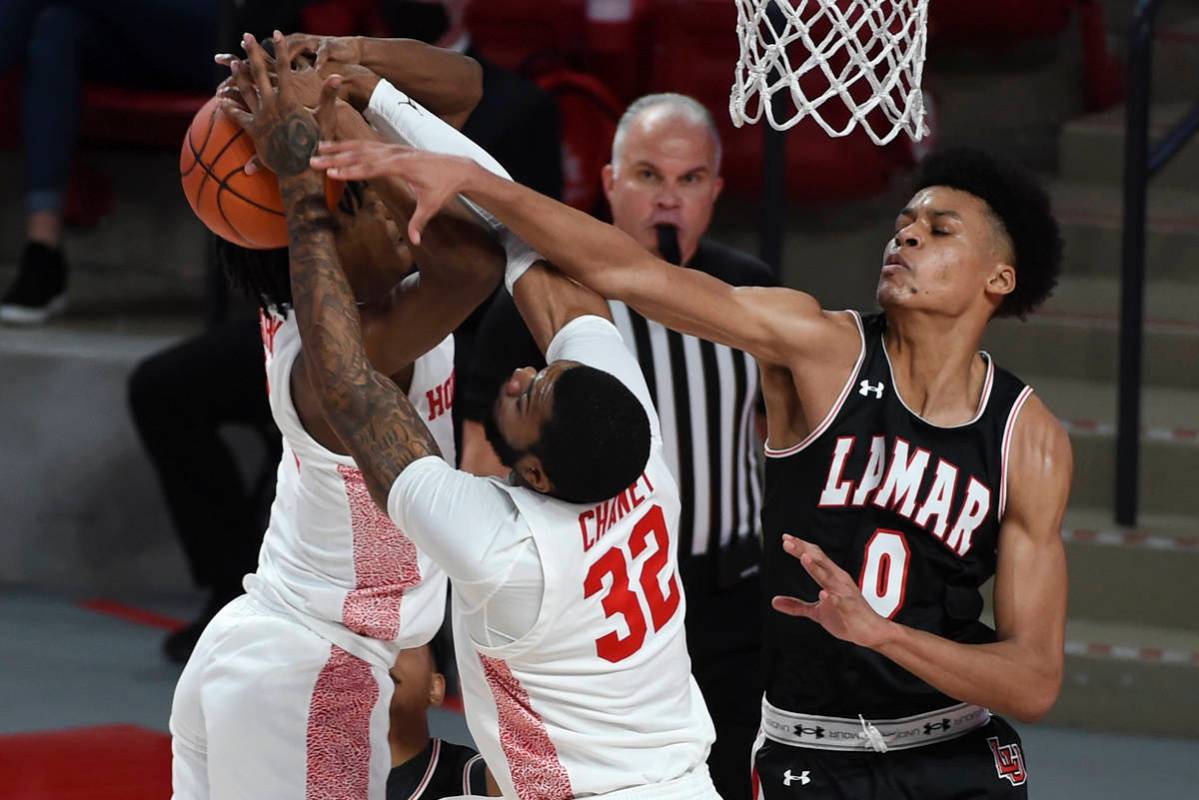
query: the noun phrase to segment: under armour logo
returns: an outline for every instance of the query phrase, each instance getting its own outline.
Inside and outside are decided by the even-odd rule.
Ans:
[[[802,737],[806,735],[810,735],[817,739],[822,739],[825,735],[825,729],[822,727],[806,727],[802,725],[795,725],[793,730],[796,736]]]
[[[950,721],[948,718],[944,718],[938,723],[926,723],[924,726],[924,732],[926,736],[931,734],[935,731],[944,731],[950,729]]]
[[[789,769],[784,772],[783,781],[784,786],[789,787],[793,781],[799,781],[800,785],[808,785],[811,781],[808,770],[804,770],[798,775],[793,775]]]
[[[863,396],[869,396],[872,392],[877,400],[882,398],[884,383],[880,381],[876,386],[872,385],[869,380],[861,380],[860,385],[859,394]]]

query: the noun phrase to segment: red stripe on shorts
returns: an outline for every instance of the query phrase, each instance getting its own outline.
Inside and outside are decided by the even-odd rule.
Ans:
[[[306,800],[366,800],[369,796],[371,749],[370,734],[371,713],[379,697],[379,688],[369,664],[335,645],[331,645],[331,656],[318,676],[313,691],[308,715],[307,744]]]
[[[337,466],[344,482],[351,517],[352,543],[356,588],[348,593],[343,604],[343,623],[351,630],[361,635],[387,641],[394,639],[399,635],[401,623],[401,608],[404,592],[418,585],[421,580],[417,549],[371,498],[360,469],[344,466]]]
[[[566,800],[574,796],[568,773],[559,760],[556,750],[540,717],[531,707],[530,699],[526,691],[504,661],[480,655],[482,666],[497,707],[500,743],[508,763],[510,775],[519,800]]]

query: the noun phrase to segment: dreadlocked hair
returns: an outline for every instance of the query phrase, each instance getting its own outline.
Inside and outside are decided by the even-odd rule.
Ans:
[[[285,317],[292,306],[288,251],[286,247],[266,250],[246,249],[216,236],[216,257],[218,263],[232,287],[255,299],[263,310],[272,310]],[[342,195],[339,199],[337,207],[342,214],[353,216],[357,214],[363,203],[366,183],[362,181],[347,181]]]

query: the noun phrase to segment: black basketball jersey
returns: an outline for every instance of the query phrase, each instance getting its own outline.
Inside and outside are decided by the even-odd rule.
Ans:
[[[906,625],[966,644],[995,641],[994,631],[978,620],[983,604],[979,587],[994,574],[999,527],[1005,501],[1006,454],[1012,426],[1031,389],[1010,373],[997,368],[986,353],[987,372],[976,418],[951,428],[931,424],[910,410],[895,389],[884,341],[886,321],[882,314],[858,318],[863,341],[859,360],[829,416],[800,443],[781,452],[767,448],[765,501],[763,511],[765,601],[777,594],[815,601],[820,589],[798,560],[781,549],[783,532],[814,542],[858,582],[875,611]],[[817,623],[767,609],[765,660],[768,702],[781,709],[808,714],[849,718],[894,719],[958,704],[879,653],[834,638]]]
[[[393,768],[389,774],[386,787],[386,800],[437,800],[441,798],[472,794],[487,795],[486,768],[481,755],[471,748],[432,738],[428,747],[417,756],[405,763]]]

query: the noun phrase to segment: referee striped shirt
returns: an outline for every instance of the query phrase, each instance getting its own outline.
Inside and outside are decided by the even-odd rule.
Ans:
[[[661,422],[665,458],[679,485],[682,507],[679,536],[680,565],[687,579],[688,560],[757,545],[762,493],[759,446],[755,417],[760,400],[759,376],[755,360],[747,353],[670,330],[659,323],[648,320],[619,301],[609,301],[614,323],[640,364]],[[468,371],[461,382],[457,407],[466,419],[480,421],[489,413],[500,384],[519,366],[543,367],[545,362],[506,293],[497,295],[482,324]],[[735,285],[777,285],[777,281],[762,261],[704,238],[689,265]],[[756,557],[733,569],[743,577],[756,571]]]

